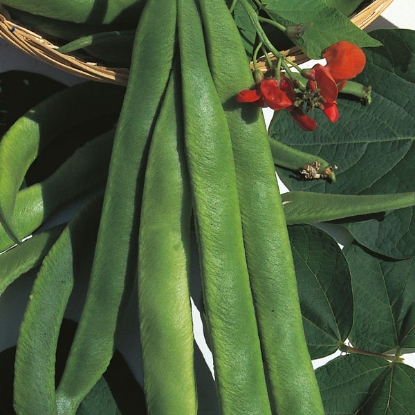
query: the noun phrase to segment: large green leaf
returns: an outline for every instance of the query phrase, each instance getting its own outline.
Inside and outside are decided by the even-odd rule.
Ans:
[[[380,42],[372,38],[353,24],[350,20],[334,7],[329,6],[325,0],[302,0],[298,1],[288,0],[267,0],[265,9],[268,14],[278,22],[286,26],[301,24],[313,24],[303,33],[299,39],[292,39],[310,58],[319,59],[323,50],[332,44],[342,40],[346,40],[361,46],[379,46]]]
[[[371,105],[364,106],[359,102],[342,97],[338,99],[340,115],[339,121],[332,125],[319,110],[313,113],[320,126],[313,132],[303,132],[296,127],[287,112],[279,112],[271,128],[270,132],[273,137],[294,148],[314,154],[331,161],[339,166],[336,184],[321,180],[303,180],[294,173],[280,168],[278,172],[282,180],[289,189],[342,194],[390,194],[413,191],[415,187],[411,173],[415,160],[414,134],[415,122],[415,107],[408,98],[415,95],[415,32],[397,29],[372,32],[373,36],[381,40],[384,46],[366,50],[367,62],[365,70],[357,79],[364,84],[371,84],[373,88]],[[372,250],[384,255],[399,258],[404,258],[415,254],[415,245],[412,237],[415,233],[414,211],[412,207],[384,215],[369,222],[350,225],[349,229],[357,240]]]
[[[346,257],[348,261],[352,278],[352,283],[354,302],[354,323],[349,338],[355,347],[375,352],[384,353],[399,348],[415,350],[415,258],[399,261],[376,257],[370,254],[357,244],[352,244],[346,251]]]
[[[342,13],[347,16],[351,15],[358,7],[360,4],[364,3],[364,0],[326,0],[327,4],[334,7]]]
[[[235,6],[234,13],[234,19],[240,33],[241,38],[244,45],[247,56],[249,60],[251,60],[255,45],[256,37],[257,36],[256,31],[250,20],[248,15],[244,7],[238,2],[237,2]]]
[[[415,369],[406,365],[397,363],[391,363],[379,357],[350,354],[335,359],[316,370],[316,375],[320,388],[326,415],[342,414],[347,415],[377,415],[381,414],[406,415],[412,415],[415,407],[415,396],[414,392],[415,378]]]
[[[352,325],[352,316],[353,302],[349,269],[345,257],[334,239],[322,230],[310,225],[295,225],[288,228],[292,248],[304,326],[308,348],[312,359],[324,357],[335,352],[347,337]]]

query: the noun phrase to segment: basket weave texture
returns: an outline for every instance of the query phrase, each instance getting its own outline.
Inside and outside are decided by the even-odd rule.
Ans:
[[[45,62],[62,70],[81,77],[98,81],[126,85],[128,81],[129,70],[125,68],[112,68],[103,66],[95,62],[88,61],[86,58],[64,54],[57,51],[58,46],[49,41],[40,35],[12,21],[6,10],[0,5],[0,37],[26,53],[41,61]],[[357,26],[362,29],[372,23],[394,0],[375,0],[350,19]],[[282,52],[298,65],[310,60],[297,46]],[[262,71],[267,71],[266,60],[258,62],[258,66]]]

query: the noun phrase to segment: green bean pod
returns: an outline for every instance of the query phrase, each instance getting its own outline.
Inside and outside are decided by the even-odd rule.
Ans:
[[[19,277],[23,274],[40,265],[43,259],[49,250],[61,233],[63,229],[63,225],[60,225],[38,234],[29,239],[23,243],[5,252],[1,253],[0,258],[0,295],[2,295],[9,285],[15,281]]]
[[[77,23],[85,23],[97,25],[104,24],[121,24],[134,27],[136,26],[143,8],[147,0],[108,0],[104,1],[88,0],[73,0],[69,1],[65,0],[4,0],[1,4],[8,6],[36,15]]]
[[[140,331],[145,395],[149,414],[190,415],[197,415],[197,397],[194,370],[193,333],[189,285],[190,245],[191,197],[184,159],[183,140],[183,123],[179,84],[176,78],[179,73],[177,69],[173,71],[152,138],[146,171],[139,231],[139,255],[138,296]]]
[[[65,54],[82,49],[92,56],[102,61],[114,64],[124,67],[129,67],[131,62],[131,56],[135,31],[133,30],[127,30],[123,31],[115,31],[96,33],[82,37],[65,44],[57,49],[57,51]]]
[[[263,117],[259,109],[252,106],[236,103],[235,98],[238,93],[252,84],[252,76],[238,30],[225,3],[220,0],[200,0],[211,71],[228,123],[232,141],[247,260],[264,359],[276,410],[279,415],[311,415],[324,414],[321,400],[305,339],[292,257],[285,219]]]
[[[246,264],[231,143],[225,117],[213,83],[206,58],[202,27],[199,14],[194,0],[178,0],[179,51],[180,50],[185,128],[185,149],[192,192],[201,268],[204,302],[210,337],[219,398],[222,414],[270,414],[270,404],[268,396],[255,316]]]
[[[154,124],[170,73],[175,49],[176,31],[176,2],[160,2],[156,0],[149,0],[143,12],[136,35],[130,77],[116,132],[105,195],[90,284],[82,314],[62,378],[57,390],[58,413],[68,415],[74,414],[78,405],[99,379],[106,369],[113,354],[117,323],[122,309],[122,297],[131,292],[133,279],[136,275],[138,244],[138,223],[147,150]],[[163,65],[150,66],[147,59],[155,50],[163,59]],[[160,24],[154,25],[155,19]]]
[[[415,206],[415,192],[395,193],[391,198],[391,194],[369,195],[354,195],[332,194],[325,194],[313,192],[293,191],[282,195],[287,224],[291,225],[298,224],[322,222],[336,220],[354,216],[371,214],[409,207]]]
[[[79,149],[50,176],[41,182],[20,190],[17,194],[14,212],[14,228],[19,239],[23,239],[41,226],[45,221],[62,208],[73,202],[79,201],[83,197],[103,188],[106,182],[114,135],[114,131],[110,131],[92,140]],[[11,247],[14,243],[5,230],[0,226],[0,252]]]
[[[68,21],[55,19],[33,14],[17,9],[11,7],[7,7],[7,11],[14,20],[36,32],[51,36],[55,38],[70,41],[93,34],[98,33],[122,29],[119,25],[107,25],[99,24],[95,25],[83,23],[76,23]]]
[[[90,200],[70,222],[54,244],[45,258],[37,275],[22,322],[17,343],[15,366],[14,397],[14,407],[17,415],[30,415],[34,414],[51,415],[58,415],[55,399],[55,368],[57,341],[65,310],[75,282],[85,278],[89,275],[97,233],[102,202],[102,194]]]
[[[275,165],[289,169],[298,172],[307,165],[310,165],[316,161],[321,164],[318,173],[323,173],[326,168],[331,165],[325,160],[317,156],[309,154],[293,148],[269,137],[267,137],[273,159]],[[334,170],[330,175],[330,181],[335,183],[336,179]]]
[[[18,192],[28,168],[42,150],[53,140],[68,129],[68,124],[75,125],[81,125],[88,121],[103,115],[118,112],[121,106],[124,95],[125,88],[109,84],[103,84],[92,82],[86,82],[65,89],[51,96],[27,112],[23,117],[19,118],[5,134],[0,142],[0,222],[4,227],[10,229],[12,234],[16,235],[13,226],[13,212]]]

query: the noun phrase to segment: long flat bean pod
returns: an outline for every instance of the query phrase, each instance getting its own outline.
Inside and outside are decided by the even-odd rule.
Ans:
[[[14,407],[18,415],[31,415],[35,414],[50,415],[56,415],[57,411],[55,399],[55,372],[56,350],[59,333],[64,313],[71,293],[76,280],[83,279],[89,275],[99,222],[100,212],[102,205],[102,194],[90,200],[70,222],[53,246],[44,260],[36,278],[22,322],[17,343],[15,367],[14,396]]]
[[[205,308],[208,323],[221,411],[225,414],[270,414],[270,408],[259,341],[246,264],[231,143],[225,117],[212,80],[204,51],[205,47],[200,17],[194,0],[178,0],[178,22],[185,128],[185,149],[191,185],[200,258]]]
[[[242,90],[250,86],[253,81],[239,33],[229,11],[221,0],[200,0],[205,31],[208,42],[208,52],[210,67],[219,96],[224,108],[232,140],[245,245],[251,285],[260,333],[261,343],[274,400],[279,415],[315,415],[324,413],[318,388],[305,341],[293,263],[284,214],[263,119],[258,109],[250,106],[242,107],[235,102],[235,96]]]
[[[69,1],[65,0],[4,0],[1,4],[28,12],[33,14],[77,23],[102,24],[119,23],[135,27],[139,19],[142,10],[147,0],[108,0],[104,1],[88,0],[73,0]]]
[[[113,85],[90,82],[86,82],[65,89],[51,96],[27,112],[23,117],[19,118],[5,134],[0,142],[0,221],[3,225],[13,231],[12,217],[17,194],[29,167],[41,151],[53,140],[65,131],[68,125],[78,125],[103,115],[112,113],[116,113],[120,110],[125,92],[125,88]]]
[[[147,149],[162,97],[164,93],[170,73],[175,48],[176,32],[176,3],[149,0],[146,4],[136,35],[129,82],[116,133],[110,167],[89,290],[83,311],[62,378],[57,390],[58,413],[68,415],[75,413],[80,402],[99,379],[108,365],[113,353],[116,330],[123,296],[130,287],[130,279],[135,277],[137,264],[138,226]],[[163,59],[163,64],[150,66],[147,58],[156,51]],[[160,24],[154,25],[156,19]]]
[[[197,400],[194,370],[193,333],[189,286],[191,198],[184,158],[183,141],[183,124],[180,94],[180,83],[175,79],[179,74],[177,66],[172,74],[160,114],[152,137],[146,172],[139,232],[139,253],[138,296],[141,346],[143,359],[144,385],[148,414],[197,415]]]

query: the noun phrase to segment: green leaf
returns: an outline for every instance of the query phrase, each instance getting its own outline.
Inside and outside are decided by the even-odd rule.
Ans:
[[[255,45],[256,35],[257,37],[256,31],[250,20],[248,15],[243,7],[238,1],[235,6],[234,13],[234,19],[240,33],[242,41],[244,45],[247,57],[251,61]]]
[[[407,97],[415,95],[415,33],[410,30],[377,30],[371,34],[383,42],[384,46],[366,50],[367,60],[366,68],[358,78],[360,83],[373,85],[372,104],[365,106],[359,102],[342,97],[338,99],[340,116],[339,121],[332,125],[320,111],[314,111],[313,116],[320,124],[315,132],[303,132],[296,127],[287,112],[279,112],[271,128],[271,136],[296,149],[317,155],[338,165],[336,184],[320,180],[303,180],[292,172],[279,168],[278,173],[288,189],[341,194],[392,194],[415,191],[415,186],[411,174],[415,161],[414,133],[415,127],[415,107]],[[410,208],[388,213],[365,224],[360,217],[358,223],[348,226],[349,230],[358,241],[379,254],[399,258],[415,255],[415,247],[413,237],[415,233],[414,210]]]
[[[398,261],[374,256],[367,253],[363,248],[356,244],[352,244],[346,251],[346,257],[348,261],[352,278],[352,283],[354,302],[354,323],[349,338],[355,347],[375,352],[384,353],[398,348],[411,349],[415,350],[415,281],[414,277],[415,269],[415,258]]]
[[[411,415],[415,406],[415,394],[413,393],[415,385],[415,369],[406,365],[397,363],[391,363],[379,357],[350,354],[335,359],[316,370],[316,375],[320,388],[326,415],[344,414],[351,415],[377,415],[382,414],[405,415]]]
[[[270,0],[266,2],[266,12],[279,23],[285,26],[301,24],[313,24],[310,28],[304,31],[300,39],[290,39],[296,44],[312,59],[319,59],[323,50],[332,44],[342,40],[346,40],[356,44],[361,47],[380,46],[380,42],[372,38],[352,23],[350,20],[334,7],[330,7],[325,0],[303,0],[295,2],[292,0]]]
[[[358,6],[364,2],[364,0],[326,0],[326,3],[331,6],[334,7],[346,16],[350,16],[358,7]]]
[[[352,318],[353,302],[349,269],[345,257],[335,240],[325,232],[315,227],[308,225],[288,227],[296,273],[304,327],[308,348],[312,359],[324,357],[335,352],[348,336],[352,325]]]

